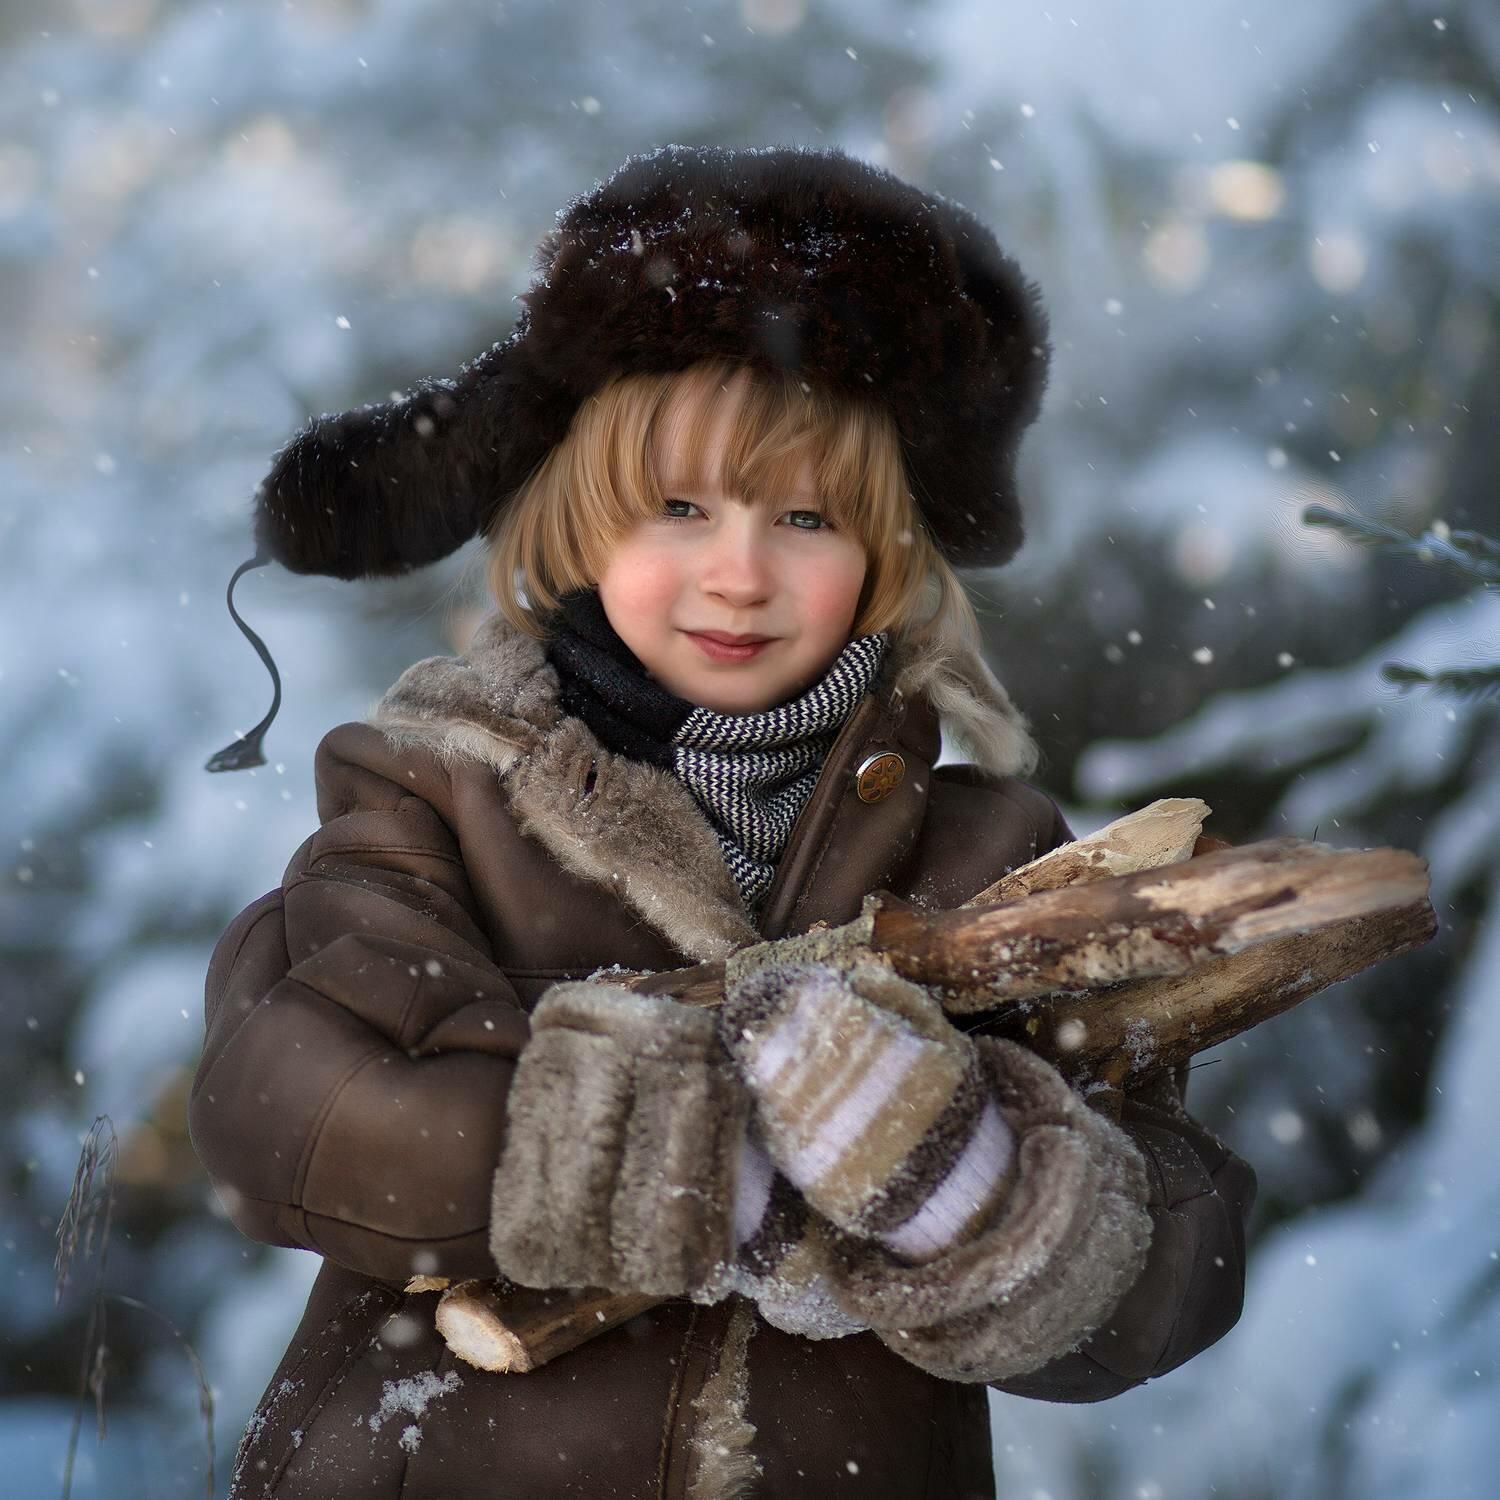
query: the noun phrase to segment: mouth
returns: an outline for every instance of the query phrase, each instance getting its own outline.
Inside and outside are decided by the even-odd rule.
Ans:
[[[775,638],[756,636],[736,636],[721,632],[696,632],[685,632],[708,659],[725,662],[742,662],[751,660],[775,642]]]
[[[713,640],[725,645],[735,646],[766,643],[774,638],[758,634],[735,634],[714,630],[706,631],[690,631],[689,633]]]

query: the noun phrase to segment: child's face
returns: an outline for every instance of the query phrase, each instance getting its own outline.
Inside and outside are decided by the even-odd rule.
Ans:
[[[753,508],[718,488],[724,437],[735,410],[731,404],[712,431],[703,467],[713,487],[695,490],[681,483],[681,454],[668,435],[665,462],[656,477],[667,500],[662,518],[644,520],[618,543],[597,587],[611,625],[657,681],[683,699],[722,713],[751,713],[785,702],[816,682],[849,640],[867,565],[862,543],[821,523],[811,464],[805,461],[797,490],[765,508]],[[716,653],[693,633],[704,631],[770,637],[769,642],[749,652]]]

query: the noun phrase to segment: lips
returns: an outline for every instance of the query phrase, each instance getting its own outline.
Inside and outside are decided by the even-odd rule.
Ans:
[[[684,632],[703,655],[713,661],[724,663],[747,662],[757,657],[774,643],[775,638],[749,637],[723,639],[723,632],[691,632]]]

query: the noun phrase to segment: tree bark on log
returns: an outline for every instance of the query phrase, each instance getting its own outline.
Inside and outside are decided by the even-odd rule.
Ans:
[[[1308,933],[1294,933],[1200,963],[1183,972],[1121,983],[1101,990],[1058,994],[1008,1008],[983,1030],[1022,1042],[1071,1077],[1101,1077],[1112,1060],[1124,1058],[1123,1081],[1132,1081],[1166,1066],[1174,1066],[1275,1016],[1329,985],[1428,942],[1437,929],[1433,910],[1410,905],[1386,913],[1349,919]]]
[[[882,891],[868,897],[854,922],[740,950],[727,961],[626,979],[631,987],[695,1004],[720,1004],[728,977],[766,957],[873,959],[932,989],[950,1015],[975,1017],[977,1029],[1013,1037],[1051,1062],[1103,1112],[1115,1116],[1128,1084],[1258,1025],[1329,985],[1428,941],[1437,929],[1424,860],[1400,849],[1342,850],[1289,837],[1233,848],[1200,832],[1208,807],[1197,799],[1163,799],[1015,870],[953,911],[927,912]],[[656,1304],[659,1299],[592,1289],[537,1291],[494,1280],[448,1284],[440,1278],[414,1278],[408,1290],[443,1290],[436,1322],[456,1355],[486,1370],[526,1372]]]

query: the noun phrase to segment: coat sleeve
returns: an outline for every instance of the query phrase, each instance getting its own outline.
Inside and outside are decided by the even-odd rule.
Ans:
[[[363,734],[325,736],[315,758],[321,826],[293,855],[280,885],[241,911],[215,945],[205,986],[206,1039],[187,1107],[192,1142],[226,1211],[242,1233],[271,1244],[306,1248],[371,1277],[399,1282],[418,1272],[462,1278],[496,1274],[487,1243],[492,1178],[503,1147],[507,1093],[529,1023],[483,932],[455,837],[427,799],[409,789],[394,753],[375,751],[379,732],[355,725]]]
[[[1118,1125],[1093,1111],[1051,1065],[1011,1041],[988,1037],[978,1043],[991,1064],[997,1096],[1019,1139],[1020,1176],[995,1222],[939,1259],[912,1267],[863,1242],[842,1239],[838,1268],[841,1302],[862,1315],[894,1352],[943,1378],[984,1383],[1009,1394],[1061,1402],[1104,1400],[1176,1368],[1229,1332],[1242,1311],[1245,1274],[1245,1226],[1257,1189],[1253,1169],[1185,1111],[1181,1097],[1188,1068],[1157,1072],[1126,1093]],[[1044,853],[1073,836],[1054,804],[1052,832],[1038,844]]]

